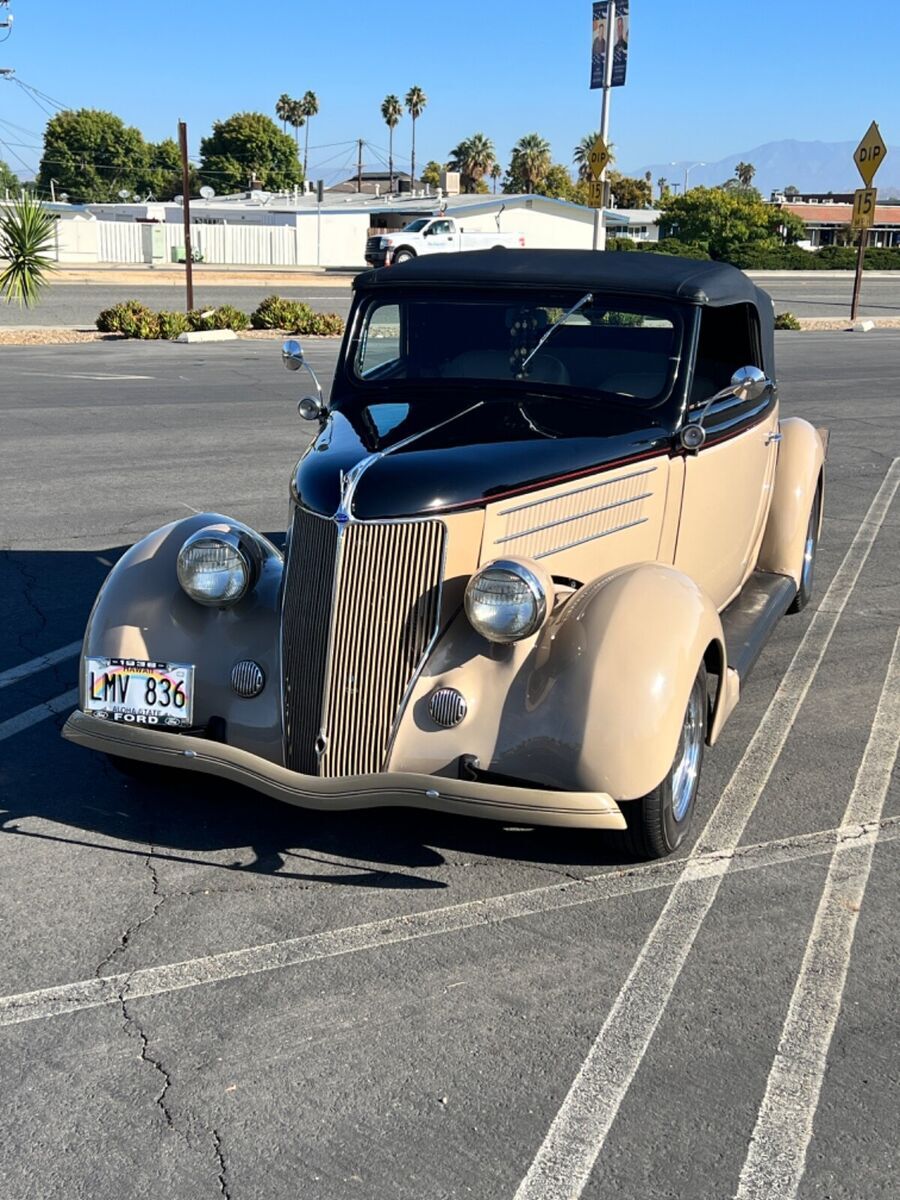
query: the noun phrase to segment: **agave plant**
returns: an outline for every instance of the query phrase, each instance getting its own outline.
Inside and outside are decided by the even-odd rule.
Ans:
[[[37,303],[40,291],[48,283],[44,272],[55,269],[55,265],[46,253],[54,241],[55,219],[38,200],[26,194],[0,211],[0,259],[8,262],[0,274],[0,292],[8,303],[16,302],[21,306],[32,307]]]

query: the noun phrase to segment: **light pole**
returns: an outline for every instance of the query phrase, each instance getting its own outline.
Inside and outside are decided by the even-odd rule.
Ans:
[[[684,167],[684,185],[683,190],[686,194],[688,187],[689,175],[691,171],[697,167],[704,167],[708,164],[702,161],[698,161]],[[668,165],[675,166],[679,164],[675,162],[672,162]]]

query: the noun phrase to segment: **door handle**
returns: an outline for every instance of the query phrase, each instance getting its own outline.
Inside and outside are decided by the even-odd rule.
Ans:
[[[765,445],[781,442],[783,435],[781,432],[770,432],[767,436]]]

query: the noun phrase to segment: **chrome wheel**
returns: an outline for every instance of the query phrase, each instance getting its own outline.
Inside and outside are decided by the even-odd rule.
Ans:
[[[692,690],[686,712],[672,777],[672,808],[675,821],[681,822],[689,810],[697,784],[704,737],[704,725],[702,699],[699,689],[695,686]]]
[[[804,554],[801,575],[801,587],[807,592],[811,592],[812,586],[816,544],[816,535],[818,520],[818,504],[815,503],[812,510],[804,548]]]

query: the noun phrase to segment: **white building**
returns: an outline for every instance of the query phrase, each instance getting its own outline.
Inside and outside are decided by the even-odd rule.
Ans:
[[[449,195],[424,190],[400,197],[356,193],[344,194],[326,193],[321,205],[314,194],[299,189],[287,194],[251,192],[233,196],[191,200],[191,239],[195,257],[209,264],[364,268],[364,249],[369,233],[398,229],[416,217],[444,212],[464,230],[521,234],[530,248],[589,248],[593,247],[595,210],[572,203],[537,195]],[[181,204],[150,202],[51,206],[60,217],[60,227],[79,230],[60,239],[58,260],[64,262],[144,263],[161,267],[184,258],[183,212]],[[649,240],[657,236],[655,211],[605,209],[602,216],[608,234]]]

